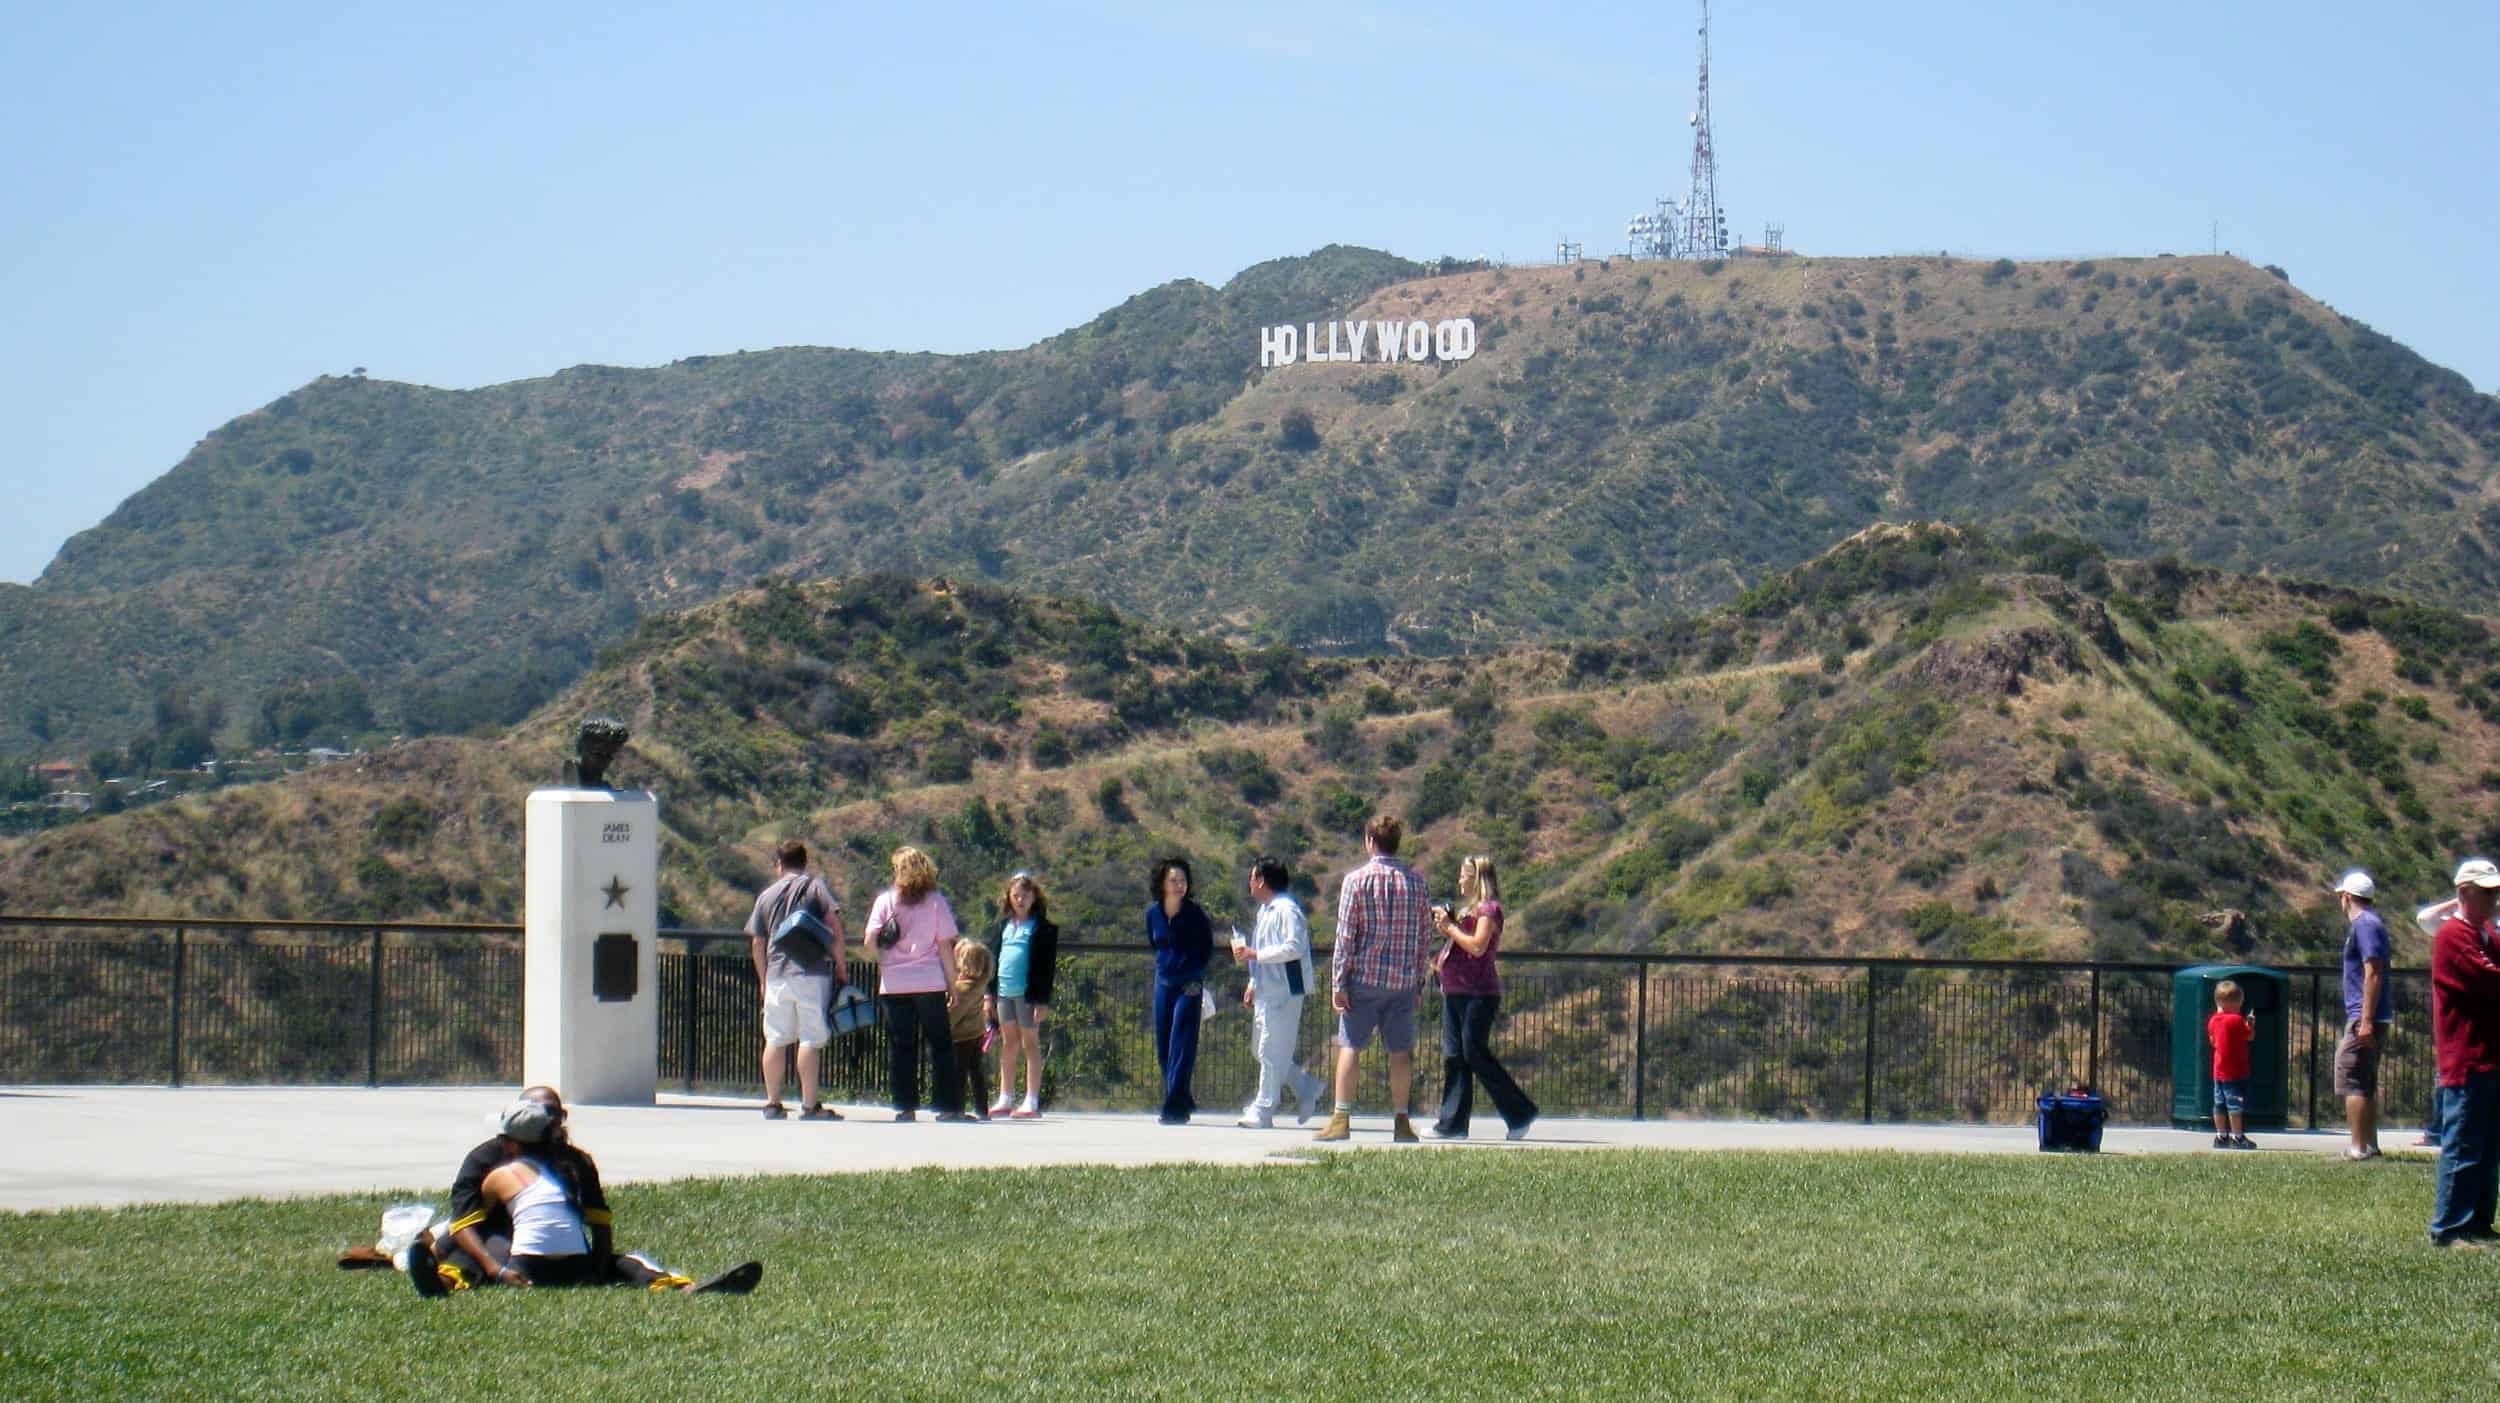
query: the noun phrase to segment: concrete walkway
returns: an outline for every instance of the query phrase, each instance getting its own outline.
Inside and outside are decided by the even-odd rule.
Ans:
[[[493,1132],[492,1118],[518,1088],[23,1088],[0,1089],[0,1208],[27,1210],[388,1191],[439,1199],[463,1153]],[[1230,1114],[1207,1113],[1189,1127],[1164,1127],[1144,1115],[1076,1113],[975,1125],[897,1124],[883,1107],[843,1106],[844,1123],[767,1122],[751,1100],[664,1095],[656,1108],[576,1107],[572,1133],[596,1157],[608,1183],[722,1176],[1057,1165],[1250,1164],[1285,1162],[1321,1149],[1288,1116],[1272,1131],[1237,1129]],[[1551,1118],[1538,1121],[1524,1147],[2036,1153],[2036,1134],[2029,1127],[1808,1122],[1637,1121]],[[2105,1134],[2105,1153],[2211,1152],[2207,1134],[2115,1127]],[[1514,1153],[1489,1115],[1466,1145],[1427,1140],[1415,1153]],[[2292,1133],[2256,1136],[2267,1149],[2331,1157],[2343,1143],[2341,1135]],[[1350,1149],[1390,1148],[1386,1116],[1359,1116]]]

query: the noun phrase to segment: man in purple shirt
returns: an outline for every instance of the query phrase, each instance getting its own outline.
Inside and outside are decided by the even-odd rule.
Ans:
[[[2348,923],[2348,937],[2343,950],[2343,992],[2345,1025],[2334,1056],[2334,1090],[2344,1098],[2351,1138],[2343,1158],[2360,1162],[2380,1156],[2377,1134],[2378,1069],[2391,1013],[2389,986],[2390,941],[2385,926],[2375,910],[2375,882],[2365,870],[2353,869],[2343,874],[2333,889]]]
[[[1395,856],[1402,839],[1402,822],[1386,814],[1373,817],[1364,828],[1368,861],[1343,879],[1331,964],[1333,1008],[1339,1016],[1334,1113],[1316,1141],[1348,1140],[1359,1073],[1359,1055],[1377,1032],[1388,1055],[1394,1142],[1419,1142],[1409,1116],[1417,1006],[1427,968],[1427,895],[1424,880]]]

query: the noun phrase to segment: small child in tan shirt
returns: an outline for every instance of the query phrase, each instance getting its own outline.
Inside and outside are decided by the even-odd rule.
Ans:
[[[950,1035],[966,1086],[965,1106],[988,1120],[990,1101],[984,1057],[985,1002],[995,971],[994,958],[989,949],[979,941],[967,939],[955,943],[956,976],[947,996]]]

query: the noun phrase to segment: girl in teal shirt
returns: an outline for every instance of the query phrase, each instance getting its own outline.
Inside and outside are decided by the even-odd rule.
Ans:
[[[1021,1119],[1038,1118],[1043,1074],[1040,1034],[1055,977],[1058,929],[1047,915],[1046,895],[1030,873],[1019,871],[1009,879],[1002,901],[1002,923],[990,942],[997,972],[991,984],[990,1012],[1000,1031],[998,1098],[990,1114]],[[1021,1102],[1013,1100],[1018,1056],[1022,1056],[1025,1091]]]

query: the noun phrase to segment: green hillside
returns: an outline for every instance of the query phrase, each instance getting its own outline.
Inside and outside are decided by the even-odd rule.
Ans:
[[[1315,915],[1326,932],[1334,874],[1358,860],[1361,820],[1384,806],[1410,817],[1420,862],[1444,889],[1467,850],[1502,859],[1523,942],[1536,947],[2049,956],[2313,955],[2339,936],[2323,886],[2343,865],[2368,864],[2398,902],[2435,895],[2459,852],[2500,847],[2500,639],[2489,621],[2377,595],[2163,563],[2117,562],[2074,540],[1916,526],[1875,528],[1709,613],[1615,641],[1520,647],[1473,659],[1329,658],[1216,643],[1064,599],[887,576],[771,586],[644,624],[563,697],[500,740],[432,739],[392,746],[353,763],[0,843],[0,909],[285,917],[518,919],[521,795],[553,775],[570,720],[599,709],[627,716],[637,735],[619,777],[661,792],[668,829],[661,880],[670,921],[735,925],[782,836],[808,839],[845,895],[869,890],[894,842],[929,844],[958,903],[978,908],[1016,866],[1045,873],[1062,919],[1086,938],[1127,938],[1151,858],[1179,849],[1215,879],[1265,850],[1320,878]],[[1219,913],[1235,900],[1229,880],[1209,880]]]
[[[2500,403],[2264,271],[2223,257],[2031,264],[1905,259],[1433,269],[1362,249],[1334,248],[1249,269],[1222,289],[1175,282],[1026,350],[950,357],[794,349],[692,358],[648,371],[592,367],[469,392],[327,377],[214,431],[175,469],[73,540],[33,588],[0,587],[0,751],[78,752],[140,732],[159,691],[223,709],[230,743],[289,690],[345,682],[383,734],[454,732],[518,719],[649,614],[717,598],[769,574],[935,573],[1099,600],[1164,625],[1324,651],[1425,653],[1634,634],[1708,606],[1881,520],[1949,516],[2003,533],[2051,527],[2128,556],[2329,579],[2472,608],[2498,585]],[[1475,317],[1483,348],[1464,363],[1257,366],[1259,326],[1344,315],[1370,319]]]

